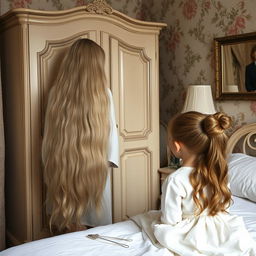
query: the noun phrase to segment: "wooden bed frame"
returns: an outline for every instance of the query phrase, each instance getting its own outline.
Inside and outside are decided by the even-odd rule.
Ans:
[[[253,156],[256,156],[256,123],[252,123],[254,124],[248,124],[243,126],[234,132],[230,137],[228,141],[227,147],[228,153],[242,153]]]

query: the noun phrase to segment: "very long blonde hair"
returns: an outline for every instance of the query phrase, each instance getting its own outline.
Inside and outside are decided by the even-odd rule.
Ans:
[[[213,216],[220,212],[225,211],[231,201],[231,193],[228,187],[228,168],[226,160],[226,149],[227,137],[224,131],[231,126],[231,118],[225,114],[219,112],[212,115],[207,115],[191,111],[179,115],[170,121],[168,129],[171,136],[174,141],[182,142],[188,149],[196,155],[195,167],[190,176],[190,181],[193,188],[193,199],[198,209],[198,215],[207,208],[209,215]],[[205,188],[207,188],[208,194],[205,194]]]
[[[75,226],[79,226],[81,217],[89,207],[93,206],[100,210],[102,196],[108,172],[107,152],[109,133],[109,100],[106,85],[106,80],[104,70],[104,65],[105,57],[103,49],[94,42],[88,39],[78,39],[71,47],[68,51],[63,60],[49,96],[45,119],[45,124],[42,151],[42,156],[44,167],[44,177],[47,188],[47,199],[51,207],[50,227],[54,224],[59,230],[68,229]]]

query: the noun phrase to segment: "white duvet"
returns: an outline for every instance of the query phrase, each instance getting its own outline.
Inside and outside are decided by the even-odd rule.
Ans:
[[[76,232],[40,240],[31,242],[10,248],[0,253],[1,256],[72,256],[83,256],[87,255],[102,256],[113,256],[118,255],[125,256],[150,255],[161,256],[170,255],[168,250],[164,248],[160,249],[154,246],[148,238],[143,236],[144,235],[139,228],[133,221],[130,220],[114,224],[95,228],[84,231]],[[128,242],[122,241],[122,243],[128,244],[130,248],[126,248],[99,240],[93,240],[86,238],[86,234],[96,233],[101,235],[119,237],[132,239],[132,242]]]
[[[256,203],[245,199],[233,196],[232,198],[234,203],[233,204],[230,208],[230,213],[237,215],[242,216],[246,227],[249,232],[254,240],[256,241]]]
[[[124,256],[136,256],[143,255],[147,256],[151,255],[158,256],[167,256],[171,255],[167,249],[155,247],[145,233],[141,231],[139,227],[132,221],[126,221],[114,224],[95,228],[84,231],[76,232],[31,242],[7,249],[7,250],[0,252],[0,256],[72,256],[82,256],[89,255],[102,256],[106,255],[111,256],[119,255]],[[233,197],[234,205],[231,207],[230,212],[237,215],[243,216],[246,226],[252,236],[256,241],[256,203],[236,197]],[[91,240],[85,236],[92,233],[108,236],[120,237],[132,239],[132,242],[121,241],[123,243],[128,244],[130,248],[125,248],[114,244],[98,240]]]

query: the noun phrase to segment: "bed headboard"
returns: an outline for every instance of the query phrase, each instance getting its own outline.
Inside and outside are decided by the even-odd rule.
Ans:
[[[227,148],[228,153],[242,153],[253,156],[256,156],[256,123],[252,123],[254,124],[248,124],[243,126],[234,132],[230,137],[228,141]]]

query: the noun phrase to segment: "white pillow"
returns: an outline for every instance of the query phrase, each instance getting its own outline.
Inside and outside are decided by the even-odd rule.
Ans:
[[[254,157],[239,153],[234,153],[229,156],[228,162],[229,172],[229,177],[231,193],[236,196],[249,199],[250,200],[256,202],[256,157]]]

